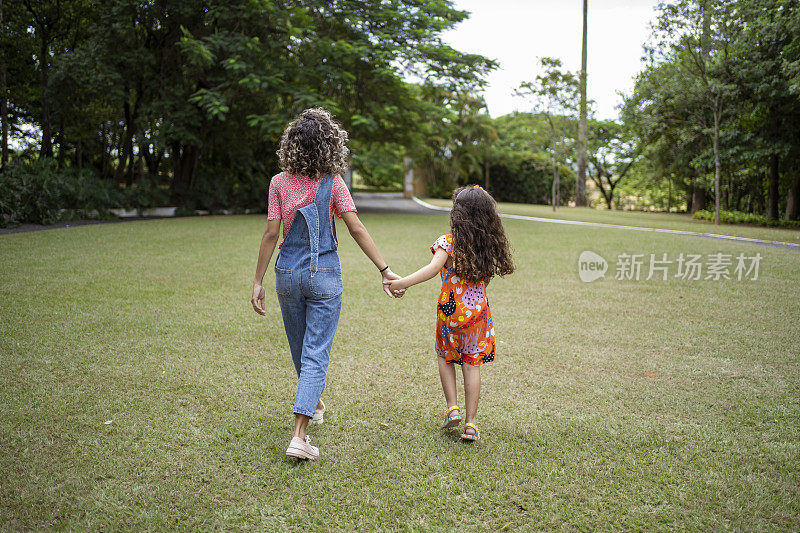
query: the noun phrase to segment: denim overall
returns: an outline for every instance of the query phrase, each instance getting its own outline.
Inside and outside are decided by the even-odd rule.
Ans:
[[[324,388],[330,353],[340,314],[343,287],[334,226],[330,216],[330,205],[334,177],[328,173],[319,183],[313,203],[298,210],[289,231],[282,244],[275,264],[276,290],[292,358],[299,378],[294,407],[294,413],[312,417]]]

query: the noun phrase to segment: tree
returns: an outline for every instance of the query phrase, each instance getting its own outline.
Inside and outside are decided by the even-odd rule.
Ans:
[[[639,158],[641,149],[633,135],[623,124],[612,120],[607,121],[592,121],[590,129],[590,136],[588,159],[591,167],[590,178],[599,189],[609,209],[614,210],[614,190],[628,173]]]
[[[685,96],[699,102],[698,111],[691,119],[711,137],[714,157],[715,224],[719,224],[721,163],[719,142],[720,138],[720,126],[726,98],[730,97],[732,90],[728,74],[728,49],[733,37],[732,19],[724,4],[711,0],[683,0],[673,5],[665,6],[658,20],[655,36],[660,54],[675,67],[676,80]]]
[[[424,132],[419,138],[412,155],[417,167],[427,183],[429,193],[435,196],[449,196],[454,187],[468,182],[471,176],[475,176],[477,182],[485,168],[484,163],[488,155],[487,147],[497,140],[497,132],[486,110],[485,100],[468,93],[464,94],[450,91],[440,87],[430,86],[420,86],[421,100],[429,105],[430,112],[424,124],[426,128]]]
[[[800,87],[797,83],[796,68],[800,61],[800,7],[796,1],[770,0],[750,0],[737,2],[735,14],[739,26],[745,26],[746,30],[735,40],[731,50],[731,72],[736,88],[736,99],[744,104],[740,127],[753,155],[757,155],[767,165],[768,187],[768,217],[778,219],[781,200],[780,174],[786,178],[786,218],[790,220],[798,217],[797,203],[800,174],[797,169],[800,149],[796,140],[800,135]]]
[[[491,193],[499,201],[550,204],[552,200],[552,155],[550,151],[551,131],[546,118],[540,114],[515,112],[493,120],[499,139],[491,146],[489,158],[491,176]],[[562,163],[559,167],[559,195],[566,198],[574,189],[572,182],[572,169]]]
[[[656,163],[650,168],[660,176],[649,183],[676,184],[687,193],[687,208],[692,212],[705,207],[708,174],[713,176],[715,213],[726,207],[751,210],[776,218],[783,204],[790,219],[796,216],[791,198],[800,173],[796,171],[799,156],[796,140],[800,135],[800,100],[792,90],[796,64],[800,64],[800,45],[797,2],[790,0],[737,0],[730,2],[711,0],[684,0],[674,4],[662,5],[654,37],[646,48],[649,64],[638,77],[633,94],[627,99],[623,111],[624,120],[636,132],[644,146],[644,153]]]
[[[523,82],[517,91],[519,95],[532,97],[534,101],[534,110],[544,116],[550,129],[550,147],[552,158],[553,179],[552,190],[552,205],[554,212],[560,201],[560,195],[559,174],[561,162],[565,159],[575,137],[574,133],[576,105],[578,101],[579,83],[574,74],[561,70],[562,65],[560,59],[550,58],[541,58],[540,63],[543,73],[537,76],[534,82]]]
[[[40,158],[57,157],[62,170],[86,169],[121,187],[135,206],[168,199],[189,209],[263,205],[265,178],[278,169],[274,146],[287,122],[303,109],[318,104],[329,108],[349,131],[354,150],[371,145],[400,147],[416,145],[430,118],[447,114],[420,96],[422,85],[461,95],[473,94],[495,63],[479,55],[461,53],[443,43],[440,34],[469,15],[453,8],[451,1],[407,0],[380,2],[311,0],[300,3],[283,0],[161,0],[143,3],[126,0],[23,0],[2,5],[3,46],[0,61],[0,87],[4,68],[7,73],[7,93],[8,115],[9,134],[36,147]],[[421,85],[405,81],[412,74]]]

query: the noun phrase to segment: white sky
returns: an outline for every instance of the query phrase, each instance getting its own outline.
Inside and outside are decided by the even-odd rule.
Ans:
[[[471,12],[470,18],[444,34],[444,40],[459,51],[482,54],[499,62],[499,68],[488,76],[489,85],[484,94],[491,117],[497,117],[516,110],[528,111],[532,105],[512,94],[522,81],[533,81],[537,73],[538,57],[559,57],[566,69],[575,72],[580,71],[582,20],[582,0],[454,0],[455,8]],[[588,0],[587,98],[596,101],[595,116],[601,119],[617,118],[620,112],[615,108],[622,102],[618,92],[631,93],[633,78],[641,69],[642,46],[649,36],[649,23],[655,19],[658,0]]]

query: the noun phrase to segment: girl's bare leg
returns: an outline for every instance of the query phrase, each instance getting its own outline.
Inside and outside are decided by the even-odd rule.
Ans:
[[[462,371],[464,380],[465,398],[465,404],[466,412],[465,423],[471,423],[475,424],[477,415],[477,411],[481,385],[480,372],[480,367],[467,364],[462,364]],[[467,432],[473,434],[475,431],[468,427]]]
[[[454,364],[447,364],[445,358],[441,357],[437,357],[440,377],[441,382],[446,401],[446,407],[448,408],[457,404],[456,378],[455,373]],[[450,413],[451,417],[453,415],[459,414],[459,411],[455,410]]]

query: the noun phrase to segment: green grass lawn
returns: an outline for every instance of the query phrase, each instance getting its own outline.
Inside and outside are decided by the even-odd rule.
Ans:
[[[794,243],[800,243],[800,229],[788,228],[776,228],[737,224],[722,224],[716,227],[713,222],[693,219],[687,214],[615,210],[567,207],[561,207],[554,213],[551,206],[530,204],[504,203],[500,202],[499,209],[503,213],[538,217],[653,228],[659,228],[726,235]],[[444,207],[451,207],[451,200],[425,198],[425,201],[433,205]]]
[[[311,431],[323,454],[317,462],[296,463],[283,455],[290,436],[295,378],[274,293],[268,289],[268,317],[256,316],[249,303],[255,259],[265,221],[263,216],[228,216],[109,224],[0,236],[0,525],[3,529],[182,530],[215,529],[312,530],[399,529],[408,530],[675,529],[797,530],[800,519],[800,356],[797,321],[800,314],[800,252],[682,236],[505,220],[519,269],[514,275],[493,281],[488,289],[499,343],[496,361],[484,367],[479,422],[484,440],[473,447],[436,428],[445,409],[432,349],[437,281],[412,288],[402,301],[389,299],[380,291],[378,274],[339,225],[345,286],[344,306],[328,375],[326,424]],[[762,253],[758,281],[616,281],[611,270],[604,279],[586,285],[577,278],[577,257],[590,249],[613,262],[619,253]],[[405,274],[430,259],[428,246],[449,227],[446,216],[366,215],[362,218],[394,270]]]

